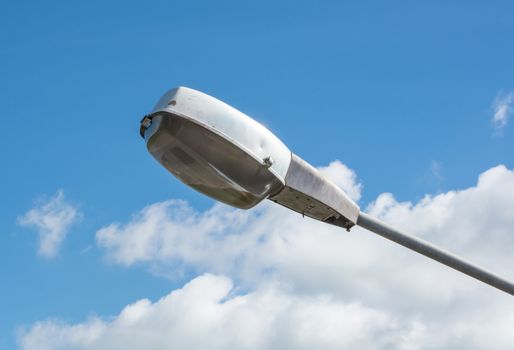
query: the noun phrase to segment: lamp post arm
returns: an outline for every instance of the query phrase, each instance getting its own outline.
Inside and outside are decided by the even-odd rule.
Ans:
[[[514,296],[514,283],[511,282],[464,259],[460,257],[423,240],[396,229],[365,213],[361,212],[357,220],[358,225],[381,236],[419,253],[450,267],[487,284],[503,291]]]

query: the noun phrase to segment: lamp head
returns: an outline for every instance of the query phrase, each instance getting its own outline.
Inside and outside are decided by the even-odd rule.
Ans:
[[[140,131],[146,141],[148,149],[152,156],[181,181],[199,191],[217,200],[239,208],[251,208],[264,199],[281,191],[285,184],[285,178],[291,159],[291,152],[280,140],[261,124],[219,100],[198,91],[183,87],[170,90],[162,96],[152,112],[142,120]]]
[[[349,229],[356,223],[359,213],[359,207],[338,187],[321,175],[316,169],[294,154],[270,131],[256,121],[221,101],[215,98],[195,90],[179,86],[163,95],[151,113],[143,118],[140,129],[141,136],[146,140],[147,147],[152,156],[181,181],[193,188],[217,200],[238,208],[248,209],[267,198],[293,210],[318,220]]]

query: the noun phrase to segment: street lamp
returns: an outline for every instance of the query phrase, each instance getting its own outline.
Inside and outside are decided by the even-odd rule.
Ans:
[[[269,130],[251,118],[216,98],[186,87],[179,87],[170,90],[162,96],[151,113],[141,120],[140,133],[145,140],[150,154],[182,182],[204,194],[234,207],[248,209],[265,199],[269,199],[288,208],[317,220],[350,230],[354,225],[358,225],[406,247],[508,293],[514,296],[514,284],[509,281],[425,241],[395,229],[363,212],[341,189],[323,176],[313,167],[292,152]]]

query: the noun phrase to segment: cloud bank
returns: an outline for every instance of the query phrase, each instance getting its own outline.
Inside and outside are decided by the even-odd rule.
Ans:
[[[173,278],[187,279],[191,272],[199,276],[157,301],[140,300],[128,306],[118,315],[111,318],[97,317],[75,324],[54,320],[40,321],[20,333],[20,343],[23,349],[105,349],[109,348],[196,349],[204,348],[243,349],[481,349],[511,349],[514,342],[514,304],[512,297],[359,228],[355,228],[350,232],[305,218],[269,202],[249,211],[236,210],[217,204],[208,210],[199,213],[183,201],[171,200],[146,206],[126,223],[114,223],[98,230],[96,240],[110,262],[124,266],[143,265],[151,272]],[[391,193],[380,194],[365,210],[392,224],[451,250],[508,277],[514,277],[514,214],[514,171],[500,165],[481,173],[475,186],[426,197],[415,203],[397,201]],[[361,187],[354,172],[339,162],[333,162],[324,170],[337,179],[338,184],[354,190],[353,198],[359,198]]]
[[[18,218],[18,223],[22,226],[37,229],[39,240],[38,254],[45,258],[52,258],[57,255],[62,244],[68,233],[70,226],[81,216],[77,209],[65,200],[64,192],[60,189],[55,195],[48,200],[38,203],[30,210],[22,216]]]
[[[290,295],[268,286],[245,295],[230,295],[233,290],[232,280],[222,276],[204,275],[194,279],[182,288],[173,292],[153,303],[146,299],[140,300],[124,308],[122,312],[110,321],[93,318],[80,325],[68,325],[53,321],[38,323],[22,339],[22,348],[43,350],[50,349],[217,349],[339,349],[346,347],[383,348],[393,344],[408,344],[417,327],[414,323],[403,330],[391,316],[355,303],[343,303],[326,296],[315,297]]]

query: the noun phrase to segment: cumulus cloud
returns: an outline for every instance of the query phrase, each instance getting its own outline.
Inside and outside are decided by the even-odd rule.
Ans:
[[[506,93],[500,91],[493,102],[492,106],[494,114],[493,115],[492,122],[494,126],[497,130],[501,130],[507,125],[508,119],[512,113],[513,109],[512,104],[514,101],[514,91]]]
[[[65,200],[64,192],[60,189],[54,196],[47,200],[36,204],[33,208],[23,215],[18,218],[18,223],[22,226],[33,228],[37,230],[39,238],[39,243],[38,254],[43,257],[48,258],[52,258],[56,256],[68,232],[70,227],[80,215],[77,209]]]
[[[288,292],[279,286],[266,284],[248,294],[237,294],[230,278],[206,274],[194,279],[182,288],[173,291],[156,302],[143,299],[126,306],[118,315],[109,318],[93,317],[81,323],[73,324],[51,319],[38,322],[28,329],[19,329],[19,344],[23,350],[40,350],[63,349],[69,350],[146,349],[282,349],[421,349],[444,348],[481,349],[485,348],[510,349],[514,338],[511,329],[514,319],[514,306],[508,304],[491,320],[488,314],[468,319],[455,319],[453,324],[423,323],[418,316],[395,315],[376,307],[366,306],[359,302],[345,302],[326,294],[308,295]]]
[[[112,319],[95,318],[75,325],[49,320],[34,324],[19,338],[25,349],[31,349],[30,344],[50,344],[48,348],[81,348],[100,349],[116,347],[135,349],[142,344],[149,348],[168,348],[173,341],[176,349],[215,348],[235,349],[246,348],[272,349],[307,348],[412,349],[448,348],[477,349],[487,348],[510,349],[514,341],[514,305],[510,296],[359,228],[355,228],[350,232],[306,218],[272,203],[265,203],[250,211],[235,210],[219,204],[203,212],[196,211],[183,201],[170,200],[147,206],[125,223],[115,223],[102,228],[96,234],[97,243],[111,262],[129,266],[136,264],[147,266],[151,271],[177,278],[183,271],[214,274],[201,277],[156,302],[138,301]],[[481,173],[475,186],[423,198],[417,202],[399,202],[389,193],[382,194],[365,209],[369,212],[398,227],[409,231],[509,277],[513,277],[514,219],[514,171],[501,165]],[[340,163],[329,166],[348,188],[361,188],[355,175]],[[164,306],[164,300],[176,300],[172,309]],[[127,315],[134,315],[135,323],[124,321]],[[187,321],[178,328],[176,324],[181,317]],[[195,322],[189,321],[189,315],[196,315]],[[237,294],[241,290],[250,291],[245,294]]]
[[[174,291],[154,303],[144,299],[127,306],[116,316],[110,320],[95,317],[79,325],[72,325],[51,320],[37,323],[28,331],[22,332],[21,345],[25,350],[68,349],[236,349],[326,349],[356,348],[363,349],[385,349],[394,344],[397,349],[410,343],[413,337],[425,336],[416,324],[394,319],[386,313],[375,310],[357,303],[343,303],[325,295],[303,296],[288,294],[273,286],[266,286],[248,294],[234,295],[232,280],[222,276],[204,275],[194,279],[182,288]]]
[[[104,249],[110,260],[123,265],[146,264],[154,270],[165,269],[193,268],[200,272],[229,273],[239,279],[260,280],[263,275],[278,275],[309,286],[315,286],[322,282],[320,278],[326,278],[330,283],[343,273],[353,277],[352,270],[361,276],[368,273],[370,281],[374,281],[377,269],[389,269],[393,263],[387,256],[396,255],[395,261],[404,264],[413,254],[357,227],[350,233],[343,233],[340,229],[305,218],[273,203],[265,203],[250,211],[238,210],[219,204],[204,212],[197,212],[182,201],[171,200],[151,205],[143,209],[125,224],[112,224],[99,230],[96,235],[98,246]],[[487,171],[480,175],[477,185],[460,191],[451,191],[434,196],[427,196],[417,203],[397,202],[392,194],[383,193],[366,210],[392,224],[452,249],[458,253],[467,254],[494,267],[504,268],[497,258],[499,252],[507,254],[513,243],[514,218],[509,210],[514,204],[514,174],[502,165]],[[423,266],[425,258],[414,256]],[[413,288],[408,281],[402,288]],[[341,288],[346,283],[338,282]],[[448,285],[446,291],[452,290]]]
[[[234,209],[222,204],[215,204],[209,211],[197,212],[184,201],[176,200],[169,200],[145,207],[126,224],[115,223],[102,228],[96,234],[97,244],[104,249],[111,260],[126,266],[136,263],[151,263],[155,268],[155,263],[172,263],[174,267],[186,265],[222,272],[232,269],[235,264],[239,265],[249,259],[267,260],[267,257],[258,257],[253,254],[261,249],[266,250],[275,238],[297,231],[300,226],[309,232],[318,228],[318,223],[307,218],[298,221],[300,216],[272,203],[263,203],[255,209],[247,211]],[[362,186],[357,180],[355,172],[347,167],[339,161],[334,161],[327,166],[320,168],[321,172],[348,193],[352,199],[359,200]]]

